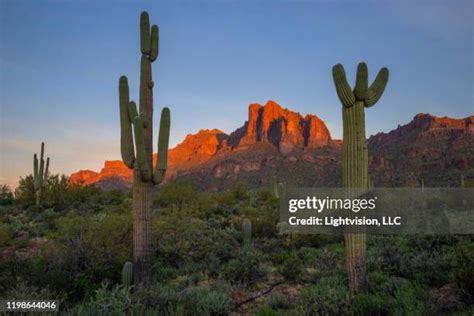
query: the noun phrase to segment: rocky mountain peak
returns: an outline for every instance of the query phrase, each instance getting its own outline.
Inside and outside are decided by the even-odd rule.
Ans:
[[[329,131],[324,122],[314,115],[307,115],[304,117],[299,113],[283,108],[276,101],[270,100],[264,105],[254,103],[249,105],[248,112],[248,119],[244,126],[230,135],[230,143],[231,147],[245,146],[257,143],[262,141],[271,143],[277,147],[283,155],[288,154],[296,148],[316,148],[323,147],[330,144],[331,138]]]

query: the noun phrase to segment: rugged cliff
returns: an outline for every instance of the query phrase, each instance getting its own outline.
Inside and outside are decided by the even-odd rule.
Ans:
[[[333,140],[324,122],[314,115],[303,116],[296,112],[283,108],[274,101],[268,101],[265,105],[250,104],[248,110],[248,119],[243,126],[228,135],[219,130],[201,130],[197,133],[187,135],[185,140],[169,151],[169,171],[166,179],[186,178],[194,182],[199,188],[216,190],[228,187],[239,181],[254,187],[270,185],[275,179],[299,186],[333,186],[340,185],[340,140]],[[415,186],[423,178],[426,185],[457,185],[461,174],[470,177],[474,177],[474,115],[464,119],[440,118],[425,114],[417,114],[411,122],[388,133],[379,133],[369,138],[369,160],[371,176],[377,186]],[[120,161],[106,161],[102,170],[98,173],[88,170],[80,171],[71,175],[71,181],[78,183],[94,184],[106,187],[121,187],[129,185],[132,179],[132,172]]]

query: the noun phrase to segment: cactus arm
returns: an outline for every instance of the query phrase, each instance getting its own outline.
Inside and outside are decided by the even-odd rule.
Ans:
[[[140,172],[143,181],[151,181],[151,171],[148,166],[147,162],[145,146],[144,140],[143,129],[144,129],[142,115],[136,116],[133,120],[135,138],[136,152],[136,161],[137,165],[136,166]]]
[[[362,62],[360,62],[357,69],[356,81],[354,89],[354,93],[355,97],[359,100],[364,100],[366,96],[366,94],[368,87],[368,71],[366,63]]]
[[[132,123],[133,123],[133,119],[138,116],[138,112],[137,110],[136,103],[132,101],[130,102],[129,103],[128,110],[128,114]]]
[[[158,185],[163,179],[165,175],[167,167],[168,159],[169,138],[170,132],[170,125],[171,121],[170,116],[170,111],[168,107],[164,107],[161,114],[159,135],[158,138],[158,160],[154,171],[153,182]]]
[[[44,173],[43,181],[45,182],[47,180],[49,169],[50,158],[48,157],[46,161],[46,165]]]
[[[157,25],[153,25],[151,29],[151,42],[150,61],[153,62],[157,59],[159,52],[159,29]]]
[[[144,114],[146,119],[144,120],[145,128],[153,123],[152,122],[153,107],[152,96],[152,89],[154,84],[152,80],[151,63],[149,59],[144,55],[142,55],[141,60],[140,82],[139,101],[139,112]]]
[[[120,116],[121,138],[121,153],[122,159],[124,163],[128,168],[132,168],[135,160],[135,156],[133,140],[132,127],[132,120],[135,116],[130,116],[129,109],[129,90],[128,81],[126,76],[121,76],[119,80],[119,94]]]
[[[368,89],[367,92],[365,100],[365,106],[368,107],[372,106],[379,100],[382,95],[384,91],[389,78],[389,73],[388,69],[384,67],[379,72],[374,81]]]
[[[333,78],[336,89],[337,94],[342,104],[346,107],[350,107],[354,105],[355,101],[355,97],[350,86],[347,81],[344,69],[341,64],[336,64],[332,70],[333,74]]]
[[[140,36],[141,48],[141,52],[148,55],[150,52],[150,29],[149,18],[148,13],[144,11],[144,12],[141,13],[140,22]]]
[[[41,150],[39,164],[39,170],[38,177],[39,187],[41,187],[43,182],[44,168],[44,142],[42,142],[41,146]]]
[[[33,175],[34,179],[34,183],[35,189],[38,189],[39,182],[38,181],[38,161],[37,154],[34,154],[33,163],[34,161],[34,171]]]

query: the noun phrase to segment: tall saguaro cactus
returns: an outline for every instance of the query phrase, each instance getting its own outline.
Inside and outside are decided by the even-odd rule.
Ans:
[[[141,65],[140,72],[139,107],[139,113],[134,102],[129,100],[129,90],[127,77],[123,76],[119,78],[119,93],[121,132],[121,151],[123,162],[129,168],[134,170],[133,191],[133,272],[135,285],[147,285],[151,274],[152,197],[153,187],[163,180],[167,168],[167,164],[170,124],[170,110],[166,107],[162,109],[158,141],[158,161],[153,172],[153,121],[153,87],[151,63],[157,59],[159,43],[158,27],[154,25],[150,29],[148,12],[142,12],[140,20]]]
[[[365,130],[365,108],[373,106],[381,97],[388,81],[389,73],[387,68],[382,68],[371,85],[368,85],[368,71],[365,63],[358,64],[355,87],[353,91],[347,81],[344,69],[341,64],[335,65],[332,70],[334,82],[339,99],[342,103],[343,127],[342,172],[342,179],[343,187],[348,188],[351,196],[361,195],[367,189],[368,179],[368,151]],[[364,291],[366,286],[366,236],[364,232],[354,231],[356,232],[346,232],[344,236],[346,247],[346,266],[351,290],[358,292]]]
[[[35,152],[33,159],[34,173],[33,173],[35,193],[36,201],[36,205],[39,206],[41,205],[42,192],[48,176],[48,172],[50,159],[49,156],[46,160],[46,166],[44,159],[44,142],[42,142],[41,145],[40,159],[38,160],[37,154]]]

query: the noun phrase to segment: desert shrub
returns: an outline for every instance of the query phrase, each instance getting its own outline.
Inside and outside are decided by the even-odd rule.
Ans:
[[[265,305],[263,306],[262,306],[258,309],[257,310],[254,315],[257,316],[276,316],[283,315],[283,314],[273,309],[269,306]]]
[[[180,301],[180,293],[175,290],[174,288],[169,286],[156,285],[146,289],[140,288],[134,293],[133,297],[134,301],[140,302],[144,306],[148,309],[159,311],[159,315],[177,315],[177,309],[179,309]]]
[[[11,189],[8,185],[0,185],[0,206],[12,205],[14,202],[14,197],[13,193]]]
[[[343,244],[333,244],[335,245],[326,246],[322,248],[301,248],[298,252],[303,261],[305,265],[312,268],[316,270],[318,276],[331,276],[344,271],[345,254],[345,250]]]
[[[145,309],[142,305],[132,301],[132,298],[130,289],[121,285],[118,285],[110,287],[104,282],[95,292],[94,296],[85,302],[74,306],[69,312],[70,315],[116,315],[134,314]]]
[[[0,261],[0,296],[5,298],[1,293],[15,287],[17,283],[26,282],[28,286],[35,287],[40,289],[47,288],[53,292],[62,293],[68,293],[70,290],[73,283],[70,277],[70,272],[62,266],[49,262],[40,257],[36,257],[28,259],[20,259],[13,257],[12,258]]]
[[[441,250],[427,248],[426,250],[420,250],[406,254],[402,257],[400,268],[400,275],[409,279],[415,280],[420,283],[435,286],[441,286],[445,284],[449,281],[449,272],[450,268],[449,261],[440,251]]]
[[[202,286],[192,287],[187,289],[182,293],[181,298],[183,308],[186,314],[193,315],[228,315],[232,310],[234,306],[234,303],[230,296],[230,293],[227,288],[218,285],[213,289]]]
[[[287,309],[290,307],[290,303],[287,296],[283,293],[279,291],[273,291],[270,296],[268,304],[273,309]]]
[[[466,244],[462,244],[456,247],[455,251],[455,255],[452,272],[452,276],[456,284],[459,289],[461,297],[465,303],[470,304],[474,304],[474,282],[473,284],[474,276],[474,243],[470,242],[472,243]]]
[[[198,197],[197,193],[193,186],[190,182],[180,181],[174,181],[167,185],[162,188],[157,196],[154,201],[154,205],[157,207],[161,207],[170,208],[177,210],[181,209],[185,206],[196,204]]]
[[[386,293],[392,295],[396,292],[398,288],[410,282],[405,279],[391,276],[382,272],[369,272],[367,277],[368,285],[368,292],[376,294],[379,293]]]
[[[248,188],[244,183],[240,182],[236,182],[232,187],[230,190],[231,195],[235,198],[234,199],[238,201],[247,200],[249,199],[249,192]]]
[[[10,231],[6,226],[4,223],[0,222],[0,247],[4,247],[9,245],[12,239],[12,235]]]
[[[204,269],[210,273],[216,272],[221,264],[234,257],[236,250],[239,246],[231,229],[215,229],[209,226],[206,221],[196,218],[191,217],[183,218],[170,214],[161,216],[155,219],[154,232],[154,238],[157,250],[158,258],[163,265],[186,270],[189,273],[189,266],[199,270]]]
[[[24,178],[20,178],[19,183],[16,189],[15,190],[15,198],[18,204],[23,207],[29,207],[35,205],[36,201],[35,199],[35,195],[34,180],[32,175],[29,175]]]
[[[393,275],[400,275],[400,269],[402,264],[403,254],[397,246],[392,242],[388,241],[368,250],[372,252],[368,255],[369,260],[368,264],[369,270],[382,271],[389,273]]]
[[[43,196],[42,199],[43,206],[49,208],[53,208],[57,210],[63,210],[67,208],[71,202],[69,188],[69,180],[67,176],[63,175],[52,175],[48,177],[48,178],[45,186],[42,193]]]
[[[242,218],[248,218],[252,223],[252,233],[253,237],[258,238],[269,238],[277,236],[277,226],[279,214],[278,212],[278,208],[271,205],[262,205],[257,207],[250,206],[246,206],[239,209],[239,213]]]
[[[57,222],[57,230],[49,234],[50,241],[45,245],[41,255],[42,259],[48,265],[63,272],[57,274],[62,275],[67,283],[64,287],[72,297],[81,298],[94,292],[100,282],[107,279],[117,283],[120,279],[120,272],[124,262],[130,261],[132,248],[128,245],[132,238],[132,227],[131,214],[112,213],[114,214],[99,214],[87,217],[72,215],[61,217]]]
[[[174,268],[162,265],[160,262],[156,262],[153,266],[152,270],[153,274],[153,276],[156,282],[162,283],[175,278],[179,272]]]
[[[429,293],[426,288],[416,283],[408,283],[403,285],[398,289],[396,291],[394,297],[394,303],[390,314],[399,315],[421,315],[430,314],[430,304],[429,306],[430,298]]]
[[[302,289],[296,305],[296,311],[298,315],[348,315],[352,314],[351,303],[351,294],[347,287],[343,278],[339,277],[323,277],[318,284]]]
[[[393,302],[393,298],[390,297],[382,292],[380,293],[374,293],[370,294],[366,293],[356,294],[353,296],[351,304],[353,310],[356,315],[389,315],[392,307]]]
[[[231,284],[239,286],[247,287],[262,279],[265,275],[265,271],[262,262],[262,254],[255,250],[250,251],[241,251],[237,254],[236,258],[229,261],[222,267],[221,276],[223,279],[229,281]]]
[[[62,294],[52,291],[47,287],[38,287],[31,285],[29,285],[25,282],[21,280],[18,280],[15,285],[7,290],[2,296],[11,299],[19,300],[22,299],[44,299],[64,301],[64,297]]]
[[[303,271],[303,263],[302,261],[296,253],[292,253],[278,268],[279,272],[283,275],[286,280],[291,282],[294,281],[298,280],[301,275]]]

